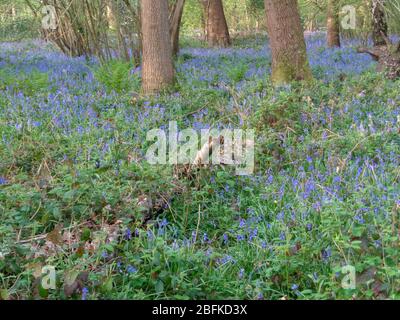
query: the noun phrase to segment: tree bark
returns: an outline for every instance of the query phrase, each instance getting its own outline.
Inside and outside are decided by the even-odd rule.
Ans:
[[[202,40],[206,41],[207,39],[207,4],[206,6],[207,0],[200,0],[201,6],[202,4],[201,16],[201,20],[202,36]]]
[[[137,32],[134,39],[133,44],[134,44],[134,48],[133,49],[132,47],[135,66],[136,67],[140,65],[142,49],[142,40],[141,21],[141,2],[137,1],[135,6],[131,4],[129,0],[123,0],[127,9],[128,9],[130,14],[133,19],[134,23],[133,21],[134,28]]]
[[[339,47],[341,46],[340,37],[340,30],[339,13],[337,0],[328,0],[327,17],[327,41],[328,47],[332,48],[335,47]]]
[[[203,0],[202,2],[205,7],[206,23],[206,28],[207,30],[206,37],[208,44],[212,47],[226,47],[231,45],[231,41],[227,24],[224,12],[222,0]]]
[[[170,38],[168,12],[168,0],[142,0],[141,13],[143,44],[142,81],[142,88],[145,94],[150,94],[159,92],[174,83],[174,69],[173,64],[171,43]]]
[[[116,18],[115,9],[115,2],[114,4],[113,0],[108,0],[106,6],[106,14],[108,23],[110,28],[114,30],[117,28]]]
[[[298,80],[312,80],[312,75],[307,56],[305,39],[301,23],[297,0],[265,0],[265,5],[267,21],[267,30],[269,37],[272,56],[272,80],[274,84],[278,85],[287,83]]]
[[[387,39],[388,33],[388,26],[385,14],[384,9],[385,0],[372,0],[372,6],[373,26],[373,30],[372,35],[374,46],[377,46],[386,45],[385,36]]]
[[[179,51],[179,42],[180,28],[183,12],[185,1],[186,0],[177,0],[176,4],[172,13],[170,20],[170,28],[171,40],[173,55],[177,55]]]
[[[16,17],[16,10],[15,5],[12,5],[11,8],[11,16],[14,21]]]

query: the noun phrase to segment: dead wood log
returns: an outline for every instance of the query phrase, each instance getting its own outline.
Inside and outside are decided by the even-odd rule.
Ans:
[[[378,62],[377,72],[385,72],[388,79],[394,80],[400,78],[400,43],[393,45],[389,39],[385,38],[387,45],[383,46],[378,46],[371,48],[360,47],[357,50],[358,53],[364,53],[369,54],[375,61],[379,61]]]

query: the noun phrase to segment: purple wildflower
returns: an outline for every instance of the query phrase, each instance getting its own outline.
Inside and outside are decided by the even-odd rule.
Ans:
[[[89,293],[89,292],[88,288],[84,287],[82,290],[82,293],[81,300],[87,300],[87,296]]]

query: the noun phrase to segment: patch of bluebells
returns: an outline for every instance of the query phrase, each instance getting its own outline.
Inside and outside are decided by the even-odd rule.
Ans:
[[[8,183],[7,182],[6,178],[5,178],[1,176],[0,177],[0,185],[4,185]]]
[[[271,52],[266,39],[264,39],[264,44],[258,48],[223,48],[218,50],[205,48],[184,48],[180,54],[192,57],[178,66],[179,73],[186,85],[191,85],[193,90],[199,86],[205,86],[224,91],[224,84],[234,84],[238,90],[245,91],[247,87],[251,87],[251,82],[258,79],[262,79],[271,70],[268,66],[270,59]],[[331,49],[326,47],[326,35],[322,34],[313,34],[306,37],[307,49],[311,66],[314,72],[314,75],[327,81],[337,80],[339,75],[344,74],[359,74],[374,67],[375,63],[369,55],[357,53],[354,48],[362,43],[356,40],[344,41],[341,49]],[[236,83],[228,75],[226,70],[233,67],[232,65],[245,65],[247,70],[244,79]],[[221,57],[225,58],[221,62]]]
[[[223,250],[228,250],[238,244],[249,250],[260,247],[268,254],[275,254],[277,248],[292,240],[293,230],[299,225],[312,240],[327,242],[321,251],[321,260],[327,264],[335,254],[319,229],[319,218],[323,212],[333,206],[345,207],[347,201],[355,199],[359,206],[342,220],[343,225],[357,223],[366,225],[372,214],[378,224],[390,224],[392,205],[400,207],[400,184],[392,178],[400,166],[399,145],[388,140],[367,152],[354,152],[343,167],[336,150],[326,149],[322,157],[319,142],[329,144],[333,133],[342,137],[355,134],[355,142],[372,135],[385,137],[398,134],[400,127],[400,96],[393,98],[374,96],[362,92],[353,96],[342,108],[325,105],[300,114],[302,129],[297,135],[301,148],[296,148],[283,137],[282,142],[288,159],[293,159],[289,166],[257,172],[253,177],[238,177],[234,187],[227,185],[217,186],[217,199],[224,204],[234,201],[240,212],[240,219],[232,221],[222,235]],[[47,92],[32,96],[6,88],[0,92],[7,108],[0,108],[0,118],[6,119],[0,145],[0,150],[6,150],[23,135],[46,130],[68,141],[87,142],[87,150],[80,146],[69,149],[70,155],[61,154],[62,159],[77,164],[88,159],[100,168],[111,159],[112,150],[120,141],[114,138],[118,134],[123,141],[135,146],[134,151],[141,158],[146,151],[140,147],[148,128],[166,128],[167,122],[182,106],[185,101],[181,95],[173,94],[165,101],[145,101],[139,111],[117,95],[106,91],[96,80],[84,58],[70,58],[41,45],[2,44],[0,48],[0,64],[14,71],[16,78],[36,70],[48,73],[51,81]],[[178,65],[179,81],[193,93],[198,87],[212,89],[218,94],[226,95],[226,85],[233,85],[243,96],[238,107],[231,97],[226,104],[230,114],[237,106],[244,115],[252,115],[267,96],[266,91],[256,92],[249,90],[269,72],[270,50],[263,43],[256,48],[238,49],[183,49],[181,54],[189,54],[191,58]],[[329,82],[336,80],[340,74],[356,76],[376,66],[369,56],[356,53],[353,47],[358,43],[345,40],[343,49],[326,49],[324,36],[307,37],[310,63],[317,78]],[[205,259],[209,258],[218,247],[203,229],[185,236],[176,233],[168,244],[172,250],[185,250],[201,244]],[[191,126],[198,130],[210,127],[211,108],[206,108],[182,120],[185,126]],[[172,223],[164,219],[158,222],[157,230],[144,232],[149,243],[159,236],[171,238]],[[239,194],[239,189],[245,187],[253,191],[262,190],[256,202],[265,210],[250,208],[243,211],[243,203],[249,200]],[[247,65],[243,80],[234,81],[226,72],[233,65]],[[232,266],[238,258],[231,252],[219,259],[217,265]],[[117,267],[119,273],[135,274],[138,270],[133,266],[124,267],[119,261]],[[101,114],[110,112],[117,121],[120,131]],[[131,229],[126,229],[124,235],[125,240],[132,240]],[[383,242],[380,238],[372,243],[379,249]],[[0,185],[7,185],[9,181],[0,175]],[[215,187],[216,179],[214,174],[209,182]],[[298,294],[298,285],[292,285],[292,291]],[[281,92],[290,94],[292,90],[288,87]],[[240,269],[239,278],[244,277],[244,269]],[[89,60],[89,66],[96,65],[97,61]],[[107,260],[108,252],[102,252],[102,257]],[[119,169],[122,164],[116,161],[115,167]],[[135,229],[134,236],[139,237],[139,230]],[[313,274],[315,282],[319,278]]]
[[[165,234],[166,228],[167,227],[169,223],[168,223],[167,219],[164,218],[163,220],[158,222],[158,228],[157,232],[159,236],[161,236]]]
[[[236,260],[230,255],[225,255],[225,256],[217,260],[217,264],[220,265],[232,264],[236,264]]]

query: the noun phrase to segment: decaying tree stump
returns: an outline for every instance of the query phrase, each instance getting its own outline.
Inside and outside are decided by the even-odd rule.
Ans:
[[[389,39],[385,37],[386,45],[376,46],[372,48],[358,48],[356,52],[362,53],[366,53],[373,57],[379,63],[377,70],[379,72],[385,72],[387,77],[392,80],[400,78],[400,42],[395,46]]]

